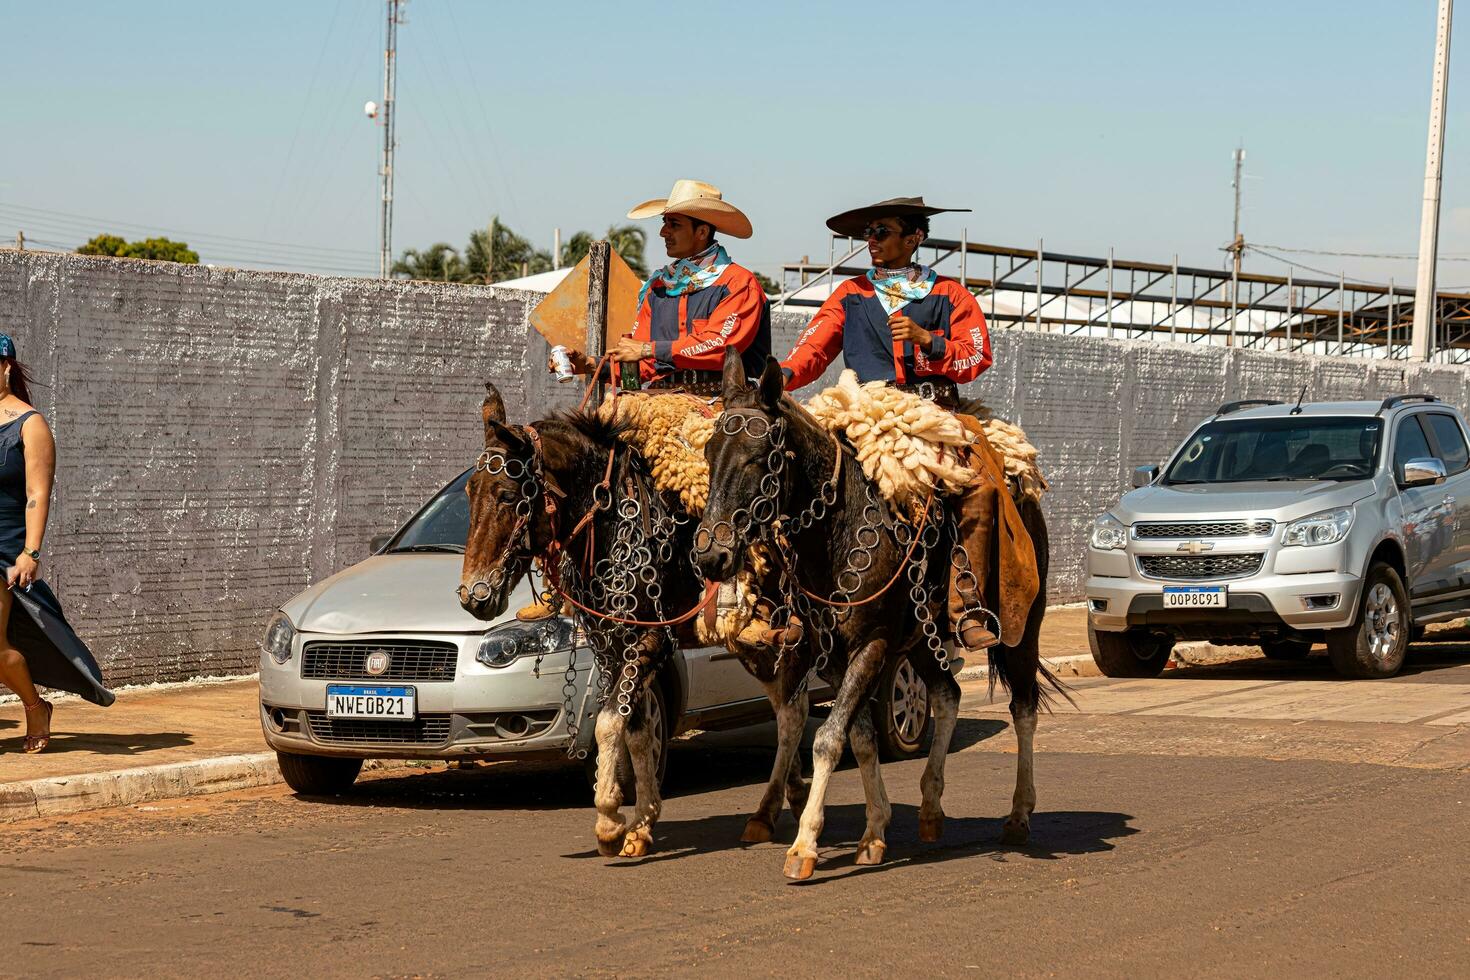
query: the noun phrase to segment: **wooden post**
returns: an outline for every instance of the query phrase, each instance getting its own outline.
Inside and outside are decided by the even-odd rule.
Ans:
[[[610,265],[610,243],[605,240],[591,242],[589,253],[586,353],[595,365],[606,354],[605,346]],[[597,377],[596,396],[599,405],[605,393],[607,375],[599,370]]]

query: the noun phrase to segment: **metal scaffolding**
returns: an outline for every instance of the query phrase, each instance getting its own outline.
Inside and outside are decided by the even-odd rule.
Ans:
[[[1263,349],[1402,359],[1409,357],[1414,298],[1412,288],[1347,280],[1265,275],[1179,265],[1177,258],[1167,263],[1116,260],[1112,253],[1102,258],[1047,252],[1041,241],[1031,250],[957,240],[928,239],[915,258],[965,283],[995,327],[1130,339],[1156,339]],[[864,274],[868,267],[854,263],[866,250],[862,242],[832,238],[828,264],[791,263],[784,266],[780,306],[817,306],[845,278]],[[1437,293],[1431,360],[1470,363],[1470,293]]]

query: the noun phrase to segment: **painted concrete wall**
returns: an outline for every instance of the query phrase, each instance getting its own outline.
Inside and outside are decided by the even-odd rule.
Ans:
[[[43,571],[115,685],[252,670],[261,628],[273,607],[301,588],[365,556],[369,538],[393,528],[473,459],[481,440],[478,412],[484,379],[500,385],[512,418],[524,421],[577,402],[578,385],[558,385],[543,369],[547,346],[526,324],[538,295],[513,290],[250,272],[29,252],[0,251],[0,329],[11,333],[38,379],[37,402],[53,423],[59,446],[57,488]],[[1196,421],[1223,401],[1243,397],[1292,397],[1307,383],[1309,399],[1358,397],[1425,389],[1463,406],[1470,396],[1466,371],[1005,331],[994,336],[996,366],[968,392],[1024,426],[1038,447],[1053,488],[1045,503],[1053,540],[1052,598],[1080,599],[1082,543],[1093,516],[1121,493],[1133,465],[1161,460]],[[775,316],[775,350],[787,351],[810,311]]]

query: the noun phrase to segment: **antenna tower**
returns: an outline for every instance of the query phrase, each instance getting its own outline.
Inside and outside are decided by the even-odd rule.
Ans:
[[[380,173],[382,184],[380,226],[380,278],[389,278],[392,262],[392,224],[394,161],[396,134],[395,94],[396,90],[396,42],[398,25],[403,22],[403,10],[408,0],[386,0],[387,15],[385,37],[383,102],[380,110],[383,133],[383,143]]]

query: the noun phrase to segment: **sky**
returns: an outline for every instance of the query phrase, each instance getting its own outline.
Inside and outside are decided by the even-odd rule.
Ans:
[[[826,216],[884,198],[913,195],[974,213],[935,218],[934,235],[1077,254],[1219,266],[1231,232],[1231,151],[1246,148],[1242,229],[1248,242],[1325,252],[1414,253],[1419,236],[1436,0],[926,2],[680,4],[410,0],[400,29],[394,251],[446,241],[458,247],[494,214],[546,249],[555,229],[601,231],[684,176],[714,183],[753,220],[755,237],[727,243],[735,260],[774,276],[783,262],[827,256]],[[384,4],[378,0],[51,2],[0,0],[0,238],[70,249],[99,232],[186,239],[208,263],[356,275],[377,274],[380,132],[362,105],[381,98]],[[1452,53],[1443,201],[1440,287],[1470,286],[1470,46],[1465,14]],[[1414,261],[1276,252],[1306,269],[1412,284]],[[1247,270],[1284,274],[1282,262],[1253,252]],[[649,220],[650,258],[663,256]]]

